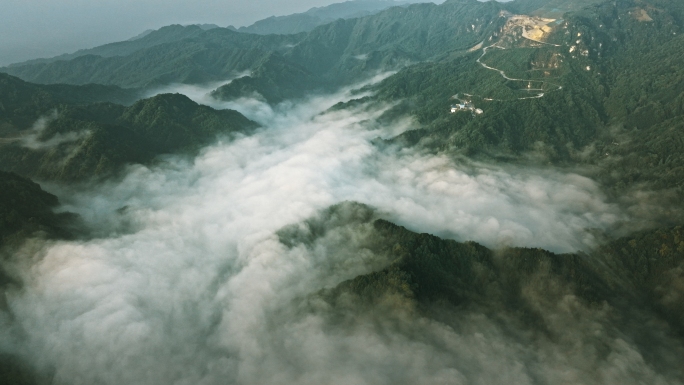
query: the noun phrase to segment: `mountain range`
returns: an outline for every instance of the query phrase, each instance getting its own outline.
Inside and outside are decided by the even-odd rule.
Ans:
[[[302,314],[320,314],[326,327],[343,329],[368,318],[378,333],[398,329],[428,345],[422,319],[460,330],[460,319],[484,315],[530,355],[576,350],[589,353],[596,367],[611,362],[614,341],[622,338],[638,348],[641,362],[670,379],[683,380],[684,372],[677,362],[684,345],[684,204],[684,3],[676,0],[517,0],[505,3],[462,0],[418,4],[356,0],[283,17],[273,17],[239,29],[201,26],[168,26],[136,38],[49,59],[35,60],[0,68],[0,238],[5,265],[14,259],[12,251],[32,236],[66,240],[89,236],[75,215],[55,211],[59,199],[35,183],[66,186],[94,184],[120,179],[131,165],[152,166],[171,153],[192,159],[210,144],[248,137],[261,128],[239,111],[202,106],[183,95],[151,92],[169,84],[217,84],[206,96],[225,103],[254,98],[274,110],[384,74],[381,81],[352,90],[352,100],[336,105],[328,111],[354,111],[389,105],[376,121],[393,126],[409,119],[413,129],[372,142],[379,151],[414,151],[420,154],[492,164],[567,170],[594,180],[611,201],[636,220],[600,237],[601,244],[589,251],[560,254],[536,248],[504,247],[497,249],[408,230],[383,218],[381,213],[361,203],[343,202],[277,232],[278,242],[289,250],[313,250],[331,229],[364,233],[364,249],[386,262],[383,267],[310,294],[297,305]],[[28,371],[11,372],[13,355],[0,362],[0,376],[6,383],[31,376]],[[10,269],[0,273],[0,283],[5,289],[22,285]],[[572,341],[586,329],[599,330],[577,347]]]
[[[237,31],[241,32],[259,34],[295,34],[303,32],[308,32],[319,26],[333,22],[339,19],[350,19],[362,17],[374,14],[395,6],[406,6],[412,3],[408,1],[384,0],[352,0],[320,7],[314,7],[305,12],[284,16],[275,16],[260,20],[248,26],[238,28]]]

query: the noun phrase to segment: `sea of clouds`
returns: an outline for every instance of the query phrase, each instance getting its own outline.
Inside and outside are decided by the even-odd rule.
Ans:
[[[354,201],[374,207],[377,216],[414,230],[459,240],[473,240],[493,248],[508,246],[542,247],[557,252],[587,251],[597,243],[593,233],[609,230],[625,217],[618,207],[608,202],[595,182],[579,175],[551,170],[484,164],[399,148],[380,149],[371,143],[378,138],[390,138],[415,126],[410,118],[387,126],[376,120],[388,106],[328,111],[335,103],[360,96],[349,89],[271,107],[253,98],[221,103],[206,95],[217,85],[168,87],[157,92],[180,92],[205,105],[238,110],[263,126],[254,135],[219,141],[194,158],[168,156],[152,167],[131,166],[124,178],[84,189],[51,186],[63,203],[61,210],[79,213],[95,235],[92,239],[75,241],[32,241],[19,251],[26,264],[21,271],[24,287],[7,292],[8,313],[4,315],[0,347],[26,358],[53,384],[447,384],[674,383],[651,368],[631,343],[602,330],[606,310],[585,310],[580,304],[564,303],[570,312],[586,311],[586,319],[573,327],[580,342],[573,349],[574,337],[556,345],[529,347],[505,336],[497,324],[480,314],[464,315],[461,331],[420,317],[406,321],[414,333],[389,330],[379,335],[370,321],[361,320],[353,329],[332,330],[321,315],[295,315],[287,309],[300,298],[381,267],[385,261],[375,261],[359,245],[360,240],[342,230],[317,241],[317,247],[285,247],[276,234],[282,227],[302,221],[339,202]],[[608,355],[601,355],[581,338],[596,332]],[[559,330],[564,327],[564,308],[555,310]]]

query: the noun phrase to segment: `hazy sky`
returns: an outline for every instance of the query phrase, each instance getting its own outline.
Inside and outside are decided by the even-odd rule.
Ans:
[[[237,27],[250,24],[257,20],[274,15],[282,15],[306,11],[310,8],[344,1],[340,0],[191,0],[7,0],[0,0],[0,65],[41,57],[49,57],[111,42],[125,40],[147,30],[171,24],[212,23],[221,26],[233,25]]]

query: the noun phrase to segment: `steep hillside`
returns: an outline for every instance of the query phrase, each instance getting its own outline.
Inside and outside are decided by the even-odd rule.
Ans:
[[[129,55],[139,50],[146,49],[162,44],[176,42],[183,39],[196,37],[202,33],[205,29],[197,25],[184,26],[178,25],[170,25],[156,30],[152,30],[139,37],[120,42],[111,43],[89,49],[82,49],[70,54],[65,54],[51,58],[36,59],[10,65],[9,67],[16,67],[28,65],[41,64],[71,60],[78,57],[91,55],[104,57],[125,56]]]
[[[215,98],[221,100],[230,100],[242,97],[253,97],[257,95],[270,103],[278,103],[288,99],[293,99],[301,97],[318,88],[326,88],[326,84],[319,78],[303,67],[277,53],[272,53],[255,63],[250,75],[241,77],[213,91],[211,95]]]
[[[1,94],[4,108],[7,113],[2,115],[5,131],[0,133],[0,169],[43,180],[73,181],[110,176],[128,163],[149,163],[156,155],[174,153],[194,153],[203,146],[211,143],[218,137],[250,132],[257,125],[234,110],[217,110],[197,104],[184,96],[176,94],[166,94],[139,101],[129,107],[108,103],[98,103],[82,105],[65,103],[69,98],[58,99],[59,92],[74,86],[37,86],[10,78]],[[45,89],[58,91],[50,93]]]
[[[387,0],[352,0],[321,7],[315,7],[305,12],[284,16],[275,16],[260,20],[249,26],[239,28],[238,32],[261,34],[294,34],[304,32],[308,32],[319,26],[332,22],[338,19],[346,19],[362,17],[377,13],[385,9],[395,6],[406,6],[411,2]]]
[[[311,296],[302,307],[325,318],[327,327],[353,335],[367,328],[381,335],[394,336],[401,335],[418,344],[432,345],[439,341],[458,370],[478,378],[493,369],[486,367],[468,367],[452,343],[443,340],[450,330],[461,336],[473,333],[489,340],[495,339],[503,345],[519,346],[521,350],[515,357],[527,375],[538,379],[540,383],[553,383],[554,373],[544,372],[543,366],[567,366],[567,370],[603,383],[613,376],[628,378],[648,375],[653,370],[676,382],[684,376],[677,357],[684,351],[684,309],[676,299],[683,295],[684,235],[681,228],[663,229],[618,240],[589,255],[579,254],[558,255],[539,249],[512,248],[494,251],[472,242],[460,243],[425,234],[417,234],[383,220],[374,220],[370,209],[345,202],[298,226],[285,229],[280,233],[281,241],[289,247],[322,247],[318,242],[331,231],[367,240],[361,245],[379,259],[389,261],[387,266],[372,273],[359,276]],[[626,345],[639,357],[639,364],[626,373],[602,370],[613,366]]]
[[[458,0],[380,9],[386,1],[351,2],[288,17],[267,19],[241,31],[209,26],[169,26],[131,40],[4,68],[0,78],[0,323],[0,384],[251,383],[313,384],[326,382],[381,384],[682,384],[684,377],[684,3],[679,0],[518,0],[506,3]],[[235,110],[216,110],[176,93],[140,99],[147,87],[180,82],[194,84],[235,78],[209,94],[217,100],[256,98],[246,107],[265,122],[263,129]],[[315,97],[386,71],[395,71],[376,84],[344,93],[345,99],[323,114],[333,97]],[[72,214],[57,214],[59,199],[28,178],[36,179],[86,218],[81,224]],[[567,254],[506,245],[555,245],[571,237]],[[125,174],[132,164],[150,165],[150,171]],[[347,201],[322,209],[347,198],[375,203],[380,209]],[[171,154],[191,161],[166,163]],[[276,31],[302,32],[288,35],[264,34]]]
[[[27,179],[15,174],[0,171],[0,247],[16,240],[39,231],[53,235],[67,235],[63,227],[69,219],[68,215],[55,215],[52,210],[58,205],[57,197],[42,190],[39,185]],[[0,282],[1,286],[5,282]]]
[[[377,13],[385,9],[395,6],[406,6],[412,2],[389,0],[352,0],[321,7],[315,7],[305,12],[284,16],[275,16],[260,20],[251,25],[237,29],[231,27],[227,28],[244,33],[265,35],[272,34],[297,34],[303,32],[308,32],[321,25],[327,24],[338,19],[346,19],[362,17]],[[137,51],[151,48],[159,45],[178,42],[185,39],[199,38],[203,32],[220,27],[212,24],[183,25],[169,25],[156,30],[148,30],[137,36],[125,41],[111,43],[92,48],[79,50],[73,53],[65,54],[50,58],[36,59],[9,65],[10,68],[72,60],[78,57],[91,55],[104,57],[127,56]]]
[[[680,123],[684,114],[684,76],[680,65],[684,48],[682,6],[679,2],[663,0],[647,3],[634,1],[608,2],[566,14],[561,21],[547,21],[550,31],[543,34],[543,43],[526,39],[521,20],[509,15],[509,22],[479,49],[453,55],[440,61],[412,66],[387,79],[376,88],[379,100],[402,101],[388,117],[408,112],[424,125],[422,129],[405,133],[392,142],[404,145],[420,145],[436,151],[518,161],[548,162],[566,165],[591,164],[593,168],[590,175],[601,180],[617,197],[632,189],[663,190],[673,189],[681,198],[684,160],[678,155],[684,142]],[[449,107],[465,99],[483,110],[483,114],[449,113]]]
[[[375,15],[358,19],[342,20],[320,27],[308,34],[304,40],[285,55],[317,74],[342,77],[359,75],[368,70],[396,68],[396,64],[404,64],[416,61],[426,60],[453,50],[467,49],[481,41],[499,27],[497,25],[501,20],[499,13],[501,9],[496,2],[482,3],[475,1],[452,1],[439,5],[431,4],[415,4],[405,8],[399,7],[392,8]]]
[[[273,53],[279,53],[296,65],[305,69],[328,84],[333,86],[355,81],[361,76],[369,76],[380,70],[395,69],[410,62],[425,60],[455,49],[466,49],[480,42],[498,27],[500,7],[496,2],[483,3],[473,0],[447,2],[441,5],[429,4],[416,4],[405,8],[395,7],[368,17],[337,21],[318,27],[307,34],[264,36],[240,33],[227,29],[217,28],[206,31],[190,27],[192,36],[175,41],[137,49],[124,47],[142,47],[140,40],[152,39],[152,34],[136,41],[119,43],[115,51],[124,56],[111,56],[107,53],[89,54],[68,60],[12,66],[1,70],[30,82],[80,84],[93,83],[118,85],[124,87],[140,87],[177,82],[186,83],[198,83],[229,78],[248,70],[256,70],[255,65]]]
[[[7,269],[7,264],[12,262],[16,257],[10,252],[29,237],[56,238],[66,239],[72,236],[72,227],[76,224],[77,218],[74,214],[66,213],[57,214],[53,211],[59,203],[57,197],[45,191],[37,184],[16,174],[0,171],[0,293],[2,297],[0,301],[0,311],[4,311],[6,307],[4,292],[8,285],[18,284],[18,279],[11,269]],[[8,358],[0,354],[0,380],[16,376],[21,377],[23,370],[10,370],[5,363]]]
[[[114,86],[105,86],[93,84],[77,86],[57,84],[53,85],[38,85],[25,82],[15,77],[0,73],[0,112],[0,134],[4,135],[23,130],[29,127],[40,117],[47,114],[60,104],[79,105],[102,102],[109,102],[127,105],[131,104],[140,98],[140,91],[133,89],[124,89]]]
[[[301,36],[280,36],[276,35],[264,36],[240,33],[224,28],[204,30],[196,26],[182,27],[178,26],[156,31],[166,39],[159,39],[143,45],[156,34],[151,34],[141,39],[119,43],[112,49],[112,53],[120,53],[110,57],[107,50],[98,48],[87,54],[68,60],[61,60],[50,63],[40,63],[12,66],[1,70],[30,82],[46,84],[60,83],[71,84],[81,84],[94,83],[127,87],[141,87],[178,82],[185,83],[198,83],[216,80],[223,80],[250,69],[253,63],[273,51],[283,51],[300,40]],[[175,33],[177,28],[184,33]]]

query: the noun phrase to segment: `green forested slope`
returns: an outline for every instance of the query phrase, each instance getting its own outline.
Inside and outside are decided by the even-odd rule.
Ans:
[[[448,2],[440,5],[430,4],[415,4],[408,7],[395,7],[372,16],[356,19],[342,20],[317,28],[308,34],[304,40],[285,55],[296,62],[301,63],[313,73],[338,77],[347,82],[367,70],[394,68],[396,64],[429,59],[453,50],[468,49],[484,39],[498,27],[502,20],[499,16],[500,6],[494,2],[483,3],[465,0]]]
[[[482,50],[467,50],[482,41],[494,43],[506,20],[498,13],[504,9],[552,12],[564,2],[532,0],[507,4],[452,1],[393,9],[369,17],[337,21],[296,36],[256,36],[219,29],[204,31],[175,28],[168,39],[161,35],[130,45],[113,45],[73,59],[16,66],[6,70],[37,82],[103,83],[139,87],[171,82],[198,82],[220,79],[249,69],[252,73],[214,91],[214,97],[229,99],[258,93],[272,103],[352,81],[378,70],[407,67],[374,87],[375,95],[349,104],[392,101],[398,104],[382,118],[412,115],[422,127],[388,142],[452,156],[466,155],[496,161],[543,163],[572,168],[595,178],[615,201],[656,191],[658,208],[681,212],[684,187],[684,5],[676,0],[585,2],[591,7],[565,14],[548,41],[560,46],[539,46],[521,39],[519,29],[503,47],[482,57]],[[494,324],[510,343],[540,354],[531,359],[532,366],[559,351],[588,356],[593,369],[615,358],[613,345],[621,341],[646,365],[684,379],[681,362],[684,330],[684,229],[662,226],[682,218],[668,212],[658,228],[608,242],[588,254],[559,255],[540,249],[512,248],[492,250],[473,242],[461,243],[411,231],[378,218],[369,208],[358,207],[345,219],[349,204],[330,209],[323,220],[313,220],[281,230],[278,235],[286,247],[314,247],[332,225],[361,224],[344,234],[355,235],[342,251],[354,252],[355,242],[362,238],[361,253],[378,257],[377,269],[310,296],[307,311],[321,311],[331,324],[353,327],[370,318],[372,329],[395,328],[417,340],[426,337],[421,325],[439,323],[455,330],[476,329],[468,320]],[[138,93],[113,86],[35,85],[0,74],[0,169],[39,179],[69,183],[113,175],[127,163],[150,163],[157,154],[192,153],[221,135],[247,133],[256,125],[235,111],[216,111],[178,95],[162,95],[133,103]],[[0,244],[16,242],[37,231],[65,237],[68,217],[53,214],[56,198],[22,176],[0,171]],[[477,63],[479,57],[484,64],[504,70],[510,76],[542,84],[543,98],[523,99],[525,82],[508,81]],[[485,112],[449,114],[449,106],[465,95]],[[24,376],[13,361],[0,356],[0,376]],[[30,128],[41,117],[44,125]],[[0,274],[2,285],[10,279]]]
[[[73,59],[56,61],[51,63],[40,63],[12,66],[1,70],[5,72],[31,82],[46,84],[60,83],[71,84],[81,84],[94,83],[127,87],[139,87],[178,82],[185,83],[196,83],[226,79],[251,68],[252,64],[270,52],[283,50],[299,41],[301,36],[272,35],[266,36],[239,33],[229,29],[217,28],[205,31],[196,26],[179,28],[191,29],[193,33],[178,40],[172,39],[168,42],[152,45],[138,49],[122,50],[122,56],[103,56],[99,54],[82,55]],[[138,44],[137,41],[121,43],[126,46]],[[159,33],[173,32],[160,30]]]
[[[680,156],[684,143],[681,121],[684,121],[684,66],[683,5],[677,1],[659,0],[650,2],[629,1],[607,2],[567,14],[547,40],[559,46],[529,44],[517,34],[517,42],[501,44],[505,49],[490,49],[483,58],[481,50],[447,57],[440,61],[412,66],[385,80],[376,88],[378,100],[401,102],[388,116],[409,112],[424,128],[406,133],[392,141],[406,145],[419,145],[452,154],[482,155],[497,158],[540,161],[566,165],[593,165],[592,174],[617,196],[633,189],[662,190],[672,189],[683,197],[684,159]],[[527,84],[537,86],[541,84],[544,98],[517,100],[526,83],[506,80],[497,72],[483,68],[476,60],[481,57],[482,63],[506,72],[509,77],[531,80]],[[485,114],[476,117],[466,113],[449,114],[449,106],[455,102],[454,95],[472,100]]]
[[[109,102],[127,105],[132,103],[140,98],[139,90],[132,89],[124,89],[114,86],[106,86],[91,84],[82,86],[62,85],[42,85],[27,83],[15,77],[0,73],[0,134],[4,134],[27,129],[40,117],[47,114],[60,104],[79,105],[101,102]]]
[[[379,70],[393,69],[412,61],[427,59],[450,50],[470,48],[489,35],[502,20],[499,16],[500,6],[494,2],[482,3],[474,0],[448,2],[438,6],[434,4],[416,4],[405,8],[395,7],[371,16],[356,19],[340,20],[321,26],[306,34],[290,35],[259,35],[239,33],[228,29],[217,28],[206,31],[194,31],[190,36],[171,42],[156,44],[138,49],[120,48],[121,56],[114,56],[95,50],[91,53],[68,60],[20,65],[1,69],[10,74],[31,82],[79,84],[93,83],[118,85],[124,87],[140,87],[176,82],[195,83],[226,79],[247,70],[256,70],[255,65],[275,52],[329,84],[339,85],[358,80],[358,76],[368,76]],[[288,73],[269,72],[267,77],[283,81]],[[139,47],[141,43],[137,41],[121,43],[122,47]],[[305,82],[300,88],[309,89]],[[315,89],[320,84],[314,82]]]
[[[39,185],[27,179],[15,174],[0,171],[0,245],[17,238],[39,231],[61,235],[64,235],[64,231],[61,227],[68,216],[55,215],[52,210],[58,203],[57,197],[42,190]]]
[[[612,302],[617,306],[623,301],[650,302],[649,307],[667,318],[673,328],[684,333],[684,307],[674,299],[683,294],[681,283],[683,278],[681,270],[684,265],[684,234],[681,227],[648,231],[610,242],[590,255],[576,254],[559,255],[540,249],[512,248],[494,252],[474,242],[462,243],[442,239],[426,234],[417,234],[383,220],[376,220],[373,225],[380,242],[376,249],[391,253],[394,262],[382,271],[345,282],[335,290],[348,290],[377,299],[389,292],[396,292],[425,306],[445,301],[456,307],[496,310],[507,309],[512,312],[524,311],[531,308],[525,305],[524,287],[536,279],[546,280],[548,285],[557,284],[588,303]]]
[[[423,128],[395,137],[394,143],[425,146],[434,151],[509,159],[531,159],[560,164],[597,166],[592,173],[618,195],[627,187],[673,188],[682,193],[681,120],[684,109],[682,57],[684,45],[682,4],[672,0],[567,3],[570,11],[556,25],[548,40],[557,46],[536,44],[522,38],[519,29],[505,32],[503,10],[532,10],[559,5],[552,1],[520,1],[504,4],[466,0],[453,0],[440,5],[422,4],[392,8],[368,17],[336,21],[303,34],[287,36],[243,34],[220,28],[204,31],[198,28],[175,26],[119,46],[123,56],[84,56],[71,60],[11,67],[10,71],[41,82],[61,81],[75,83],[93,81],[110,84],[146,86],[171,82],[200,82],[228,77],[249,69],[252,73],[216,90],[212,95],[223,100],[259,94],[272,103],[352,82],[380,70],[408,66],[376,87],[376,100],[400,102],[387,116],[414,115]],[[466,94],[485,114],[475,117],[468,114],[448,114],[449,106]],[[544,98],[519,99],[526,94],[524,82],[510,81],[476,62],[480,57],[483,64],[504,70],[508,76],[528,80],[527,87],[540,87]],[[493,44],[501,38],[500,49],[468,50],[477,43]],[[45,114],[48,109],[40,97],[29,109]],[[24,124],[38,117],[28,112]]]
[[[0,171],[0,311],[5,313],[7,309],[5,290],[11,286],[21,285],[20,279],[7,267],[16,257],[12,255],[11,250],[20,245],[27,237],[69,238],[72,234],[71,228],[76,222],[76,216],[68,213],[56,214],[52,211],[58,204],[57,197],[42,190],[40,186],[30,180],[14,174]],[[0,354],[0,384],[25,385],[38,384],[33,368],[23,359],[11,353],[4,352]]]
[[[184,96],[176,94],[165,94],[139,101],[128,107],[110,103],[78,104],[77,96],[71,96],[64,90],[104,90],[107,96],[112,89],[116,95],[124,90],[99,86],[37,86],[4,76],[5,82],[0,84],[0,101],[5,112],[0,119],[4,129],[0,134],[0,169],[43,180],[75,181],[112,175],[127,163],[147,163],[159,154],[176,153],[193,153],[221,136],[246,133],[255,128],[255,124],[236,111],[228,110],[217,110],[197,104]],[[74,92],[82,97],[88,93]]]
[[[305,12],[285,16],[271,17],[258,21],[249,26],[233,29],[246,34],[257,34],[261,35],[276,34],[295,34],[312,31],[315,27],[332,22],[340,18],[345,19],[362,17],[376,13],[393,6],[404,6],[410,4],[405,2],[388,0],[357,0],[337,3],[322,7],[315,7]],[[18,67],[72,60],[78,57],[91,55],[104,57],[127,56],[137,51],[148,49],[158,45],[177,42],[186,39],[198,38],[207,30],[218,28],[207,28],[203,25],[168,25],[145,33],[141,37],[119,42],[115,42],[92,48],[79,50],[73,53],[65,54],[50,58],[42,58],[13,64],[7,67]]]
[[[312,31],[315,27],[332,22],[338,19],[346,19],[362,17],[379,12],[390,7],[407,5],[408,3],[400,1],[382,0],[354,0],[337,3],[326,6],[312,8],[305,12],[284,16],[273,16],[256,22],[249,26],[239,28],[238,31],[245,33],[264,34],[293,34]]]
[[[588,78],[581,73],[560,73],[553,81],[564,86],[562,91],[550,91],[541,99],[516,100],[520,96],[514,93],[499,74],[480,67],[475,61],[482,53],[476,52],[465,56],[442,63],[429,63],[409,68],[386,80],[379,87],[378,97],[384,100],[400,100],[404,101],[395,110],[411,111],[426,128],[416,132],[409,132],[397,139],[413,145],[422,139],[425,144],[438,150],[463,151],[470,153],[481,151],[495,153],[512,154],[531,149],[536,143],[543,142],[555,153],[568,154],[568,144],[579,147],[592,140],[603,121],[603,110],[595,90],[598,85],[594,79]],[[485,110],[483,115],[474,117],[467,113],[449,114],[449,106],[457,102],[451,97],[462,92],[482,96],[471,97],[477,106]],[[500,99],[485,102],[484,97]]]
[[[148,148],[155,153],[171,153],[177,151],[196,151],[215,140],[218,136],[239,133],[246,133],[258,126],[238,112],[233,110],[216,110],[210,107],[197,104],[182,94],[162,94],[149,99],[142,100],[125,109],[115,122],[123,126],[128,126],[137,134],[152,142]]]
[[[71,54],[64,54],[56,57],[31,60],[25,62],[12,64],[8,67],[15,67],[29,65],[40,64],[71,60],[78,57],[91,55],[105,57],[126,56],[143,49],[147,49],[162,44],[175,42],[183,39],[196,37],[203,33],[204,29],[197,25],[184,26],[178,25],[170,25],[150,32],[141,38],[107,44],[93,48],[80,50]]]
[[[360,247],[388,263],[377,271],[362,275],[320,292],[310,299],[311,309],[327,317],[331,325],[352,328],[365,321],[379,332],[396,330],[418,340],[429,334],[428,325],[438,322],[463,333],[488,330],[486,325],[495,325],[512,341],[546,353],[548,349],[580,349],[593,356],[592,365],[600,366],[611,359],[609,355],[615,339],[624,339],[640,353],[646,363],[678,378],[684,374],[674,358],[684,342],[684,308],[677,299],[684,295],[684,234],[679,227],[641,233],[614,241],[591,253],[558,255],[541,249],[511,248],[495,251],[472,242],[462,243],[438,238],[428,234],[417,234],[383,220],[374,220],[368,208],[346,203],[331,208],[316,219],[280,231],[281,242],[290,247],[325,247],[316,242],[327,239],[327,231],[348,235]],[[478,319],[484,330],[468,320]]]
[[[270,103],[278,103],[288,99],[293,99],[302,97],[308,93],[327,86],[320,79],[305,68],[296,64],[277,53],[271,53],[254,64],[250,75],[238,78],[229,83],[218,88],[210,94],[218,100],[230,100],[242,97],[253,97],[257,94]]]

